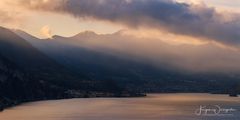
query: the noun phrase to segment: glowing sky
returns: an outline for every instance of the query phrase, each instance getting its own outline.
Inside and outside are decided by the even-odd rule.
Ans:
[[[52,34],[54,35],[56,34],[64,36],[71,36],[83,31],[89,30],[104,34],[107,33],[112,33],[122,29],[122,27],[118,25],[108,24],[110,23],[105,23],[101,21],[91,20],[83,20],[77,19],[69,15],[57,14],[49,12],[34,11],[26,9],[23,6],[15,5],[14,2],[8,2],[8,0],[1,0],[0,3],[0,9],[1,7],[0,14],[3,14],[0,18],[0,26],[2,26],[15,29],[20,29],[38,37],[43,38],[49,37],[49,35],[45,34],[42,30],[47,27],[50,29]]]
[[[123,29],[127,27],[120,24],[116,24],[112,23],[106,21],[81,18],[76,18],[71,15],[67,14],[62,14],[53,12],[43,11],[34,10],[25,8],[25,5],[17,4],[17,0],[13,2],[8,0],[1,0],[0,3],[1,11],[0,9],[0,14],[2,14],[0,18],[0,25],[5,27],[12,28],[20,29],[30,33],[38,37],[44,38],[45,37],[50,37],[49,32],[50,30],[52,35],[56,34],[66,36],[70,36],[86,30],[90,30],[94,31],[98,33],[113,33],[117,31]],[[183,2],[199,4],[203,2],[208,6],[213,6],[221,11],[223,10],[233,12],[240,12],[239,8],[240,4],[240,1],[232,0],[206,0],[202,1],[198,0],[177,0]],[[40,1],[38,0],[31,0],[31,4],[39,4],[35,1]],[[49,2],[48,0],[39,0],[44,2]],[[22,1],[27,2],[27,0],[19,0]],[[48,28],[48,32],[46,32],[46,28]],[[62,0],[57,0],[60,1]]]

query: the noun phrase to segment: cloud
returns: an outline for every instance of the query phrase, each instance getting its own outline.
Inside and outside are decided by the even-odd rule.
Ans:
[[[177,34],[188,35],[190,36],[211,39],[224,43],[230,44],[232,45],[240,43],[240,19],[239,14],[231,15],[227,14],[228,18],[224,13],[219,13],[213,8],[208,7],[203,4],[197,5],[184,3],[180,3],[172,0],[50,0],[20,0],[21,4],[33,9],[43,10],[55,12],[66,13],[71,14],[78,18],[85,18],[101,20],[110,22],[123,24],[129,27],[137,28],[140,27],[148,27],[156,29],[163,30]]]
[[[17,24],[21,22],[23,18],[22,17],[19,13],[15,12],[8,11],[2,10],[0,10],[0,20],[1,24],[6,24],[10,23],[13,24]]]
[[[40,31],[43,36],[48,38],[52,38],[52,32],[49,26],[45,25],[47,26],[43,26]]]
[[[0,12],[1,16],[0,17],[0,21],[5,23],[6,22],[12,21],[13,19],[9,14],[8,12],[4,11],[1,10]]]
[[[25,18],[26,14],[23,14],[22,11],[12,4],[14,3],[6,0],[1,0],[0,3],[0,26],[2,26],[10,28],[17,28],[25,23]]]

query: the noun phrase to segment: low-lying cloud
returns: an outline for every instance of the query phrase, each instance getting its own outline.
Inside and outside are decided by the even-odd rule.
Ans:
[[[177,34],[187,35],[195,37],[205,38],[214,40],[231,45],[240,44],[240,19],[239,14],[231,15],[230,14],[226,15],[223,13],[219,13],[213,8],[208,7],[205,5],[196,5],[183,3],[179,3],[175,1],[171,0],[20,0],[21,4],[33,9],[43,10],[55,12],[66,13],[71,14],[78,18],[87,18],[100,20],[107,21],[115,23],[123,24],[129,27],[137,28],[140,27],[148,27],[163,30]]]
[[[43,26],[40,31],[43,36],[48,38],[52,38],[52,32],[49,26],[45,25],[47,26]]]

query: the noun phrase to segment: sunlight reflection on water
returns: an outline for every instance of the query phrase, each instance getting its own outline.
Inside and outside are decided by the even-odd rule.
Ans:
[[[10,109],[5,110],[4,112],[0,113],[0,120],[240,120],[240,98],[233,98],[226,95],[195,94],[151,94],[144,98],[105,98],[73,99],[65,100],[43,101],[24,104]],[[238,111],[233,112],[231,116],[196,116],[195,111],[202,105],[218,105],[224,108],[233,108]]]

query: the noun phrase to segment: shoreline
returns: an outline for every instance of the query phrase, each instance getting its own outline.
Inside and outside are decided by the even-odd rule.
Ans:
[[[7,109],[23,104],[33,102],[45,101],[56,100],[73,99],[80,98],[78,99],[83,98],[132,98],[145,97],[148,95],[144,93],[126,93],[124,94],[106,94],[96,95],[94,96],[90,94],[89,95],[79,96],[74,96],[74,95],[70,97],[55,98],[47,99],[43,99],[27,100],[9,100],[11,99],[7,100],[2,100],[3,102],[0,101],[0,112],[2,112],[6,109]]]
[[[34,102],[47,101],[61,100],[72,99],[78,99],[95,98],[138,98],[147,97],[148,95],[155,94],[201,94],[218,95],[225,95],[231,97],[233,97],[228,95],[230,94],[224,93],[207,93],[201,92],[203,93],[199,92],[197,93],[185,92],[181,92],[177,93],[169,92],[164,93],[158,92],[154,92],[156,93],[139,93],[123,95],[103,96],[93,96],[89,97],[91,96],[83,97],[68,97],[62,98],[50,99],[46,99],[32,100],[16,103],[16,100],[15,103],[9,103],[9,105],[7,106],[2,107],[1,102],[0,105],[0,112],[2,112],[6,109],[8,109],[22,104]]]

